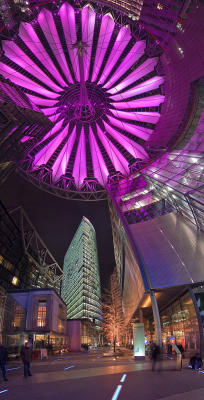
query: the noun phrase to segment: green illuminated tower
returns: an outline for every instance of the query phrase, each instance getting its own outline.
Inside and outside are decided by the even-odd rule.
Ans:
[[[99,268],[96,238],[96,234],[93,226],[87,218],[84,216],[65,255],[63,268],[64,274],[62,281],[62,289],[61,294],[63,299],[67,306],[67,316],[69,319],[82,318],[87,318],[94,322],[95,322],[96,328],[100,328],[101,322],[101,305],[100,301],[101,295]]]

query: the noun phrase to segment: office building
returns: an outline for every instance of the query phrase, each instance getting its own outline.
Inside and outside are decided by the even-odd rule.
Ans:
[[[97,249],[96,235],[94,227],[86,217],[83,218],[78,228],[66,253],[64,260],[64,268],[63,266],[64,275],[62,279],[62,289],[61,294],[63,299],[67,306],[67,315],[68,319],[78,319],[87,318],[94,322],[98,330],[101,324],[101,305],[100,301],[101,297],[101,293],[99,267]]]
[[[37,289],[20,290],[9,290],[5,300],[3,320],[3,328],[1,334],[4,343],[8,348],[11,353],[15,351],[19,356],[21,346],[22,346],[27,339],[32,343],[34,349],[38,349],[45,348],[51,351],[58,351],[67,348],[68,345],[66,331],[66,306],[56,291],[52,289]]]

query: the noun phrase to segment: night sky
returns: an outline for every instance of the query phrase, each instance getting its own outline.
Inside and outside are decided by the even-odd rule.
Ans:
[[[92,223],[96,231],[101,278],[102,289],[107,286],[110,274],[114,267],[114,258],[111,226],[109,214],[108,205],[106,201],[88,202],[71,201],[59,198],[43,191],[39,189],[25,180],[17,174],[13,174],[1,188],[1,193],[0,197],[5,206],[9,209],[20,205],[24,208],[41,237],[62,268],[65,253],[83,216],[86,216]]]

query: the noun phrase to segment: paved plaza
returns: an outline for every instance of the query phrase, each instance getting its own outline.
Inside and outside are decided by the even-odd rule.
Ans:
[[[48,360],[37,361],[33,361],[32,366],[32,377],[24,378],[22,364],[18,361],[8,363],[8,382],[1,382],[0,393],[0,398],[14,400],[22,399],[35,400],[78,400],[82,399],[95,400],[155,400],[159,399],[166,400],[203,400],[204,396],[204,373],[193,371],[187,368],[187,359],[181,372],[176,370],[176,365],[175,360],[167,360],[162,363],[162,368],[160,372],[151,372],[151,363],[148,361],[139,361],[135,362],[130,356],[121,357],[116,360],[112,357],[104,357],[99,353],[95,354],[70,354],[57,357],[53,357]]]

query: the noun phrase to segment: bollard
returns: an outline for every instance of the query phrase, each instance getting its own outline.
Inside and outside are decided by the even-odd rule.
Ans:
[[[176,367],[178,371],[181,371],[182,369],[182,354],[178,354],[177,352],[176,357]]]

